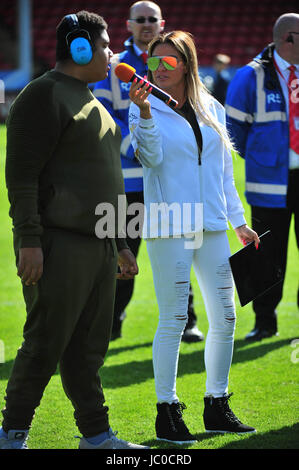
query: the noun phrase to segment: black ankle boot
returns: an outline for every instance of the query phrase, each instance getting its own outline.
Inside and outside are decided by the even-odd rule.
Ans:
[[[232,395],[232,393],[219,398],[215,398],[211,396],[204,397],[204,404],[205,404],[203,416],[206,432],[223,433],[253,433],[257,431],[254,428],[243,424],[235,415],[229,406],[229,400]]]
[[[182,418],[182,411],[187,407],[182,403],[174,403],[170,404],[166,403],[157,403],[157,410],[158,412],[155,425],[156,427],[156,431],[157,439],[179,444],[193,443],[197,441],[194,436],[190,434],[190,433]]]

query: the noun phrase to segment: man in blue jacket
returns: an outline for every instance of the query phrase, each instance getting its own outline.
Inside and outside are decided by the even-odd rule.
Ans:
[[[123,52],[114,55],[111,61],[111,69],[106,80],[96,83],[93,89],[94,94],[106,108],[120,127],[122,133],[121,160],[128,206],[134,203],[143,203],[143,173],[141,165],[135,157],[133,149],[130,143],[130,136],[128,124],[128,114],[130,103],[129,95],[130,83],[121,82],[114,74],[115,67],[122,62],[126,63],[134,67],[139,75],[143,76],[147,75],[147,50],[149,42],[164,29],[165,22],[162,18],[161,9],[156,3],[149,1],[137,1],[130,8],[130,19],[126,21],[127,29],[132,35],[124,44],[125,48]],[[133,295],[134,279],[124,282],[117,282],[114,317],[111,340],[121,336],[122,323],[125,317],[125,309]],[[203,335],[196,326],[196,317],[193,306],[193,294],[190,287],[189,306],[188,311],[189,319],[182,340],[188,342],[203,341]],[[127,242],[132,252],[137,256],[141,240],[140,235],[136,238],[128,238]],[[135,215],[127,215],[127,227]],[[139,232],[141,233],[141,226]]]
[[[259,56],[237,72],[228,89],[226,100],[226,107],[228,127],[234,140],[239,154],[245,159],[246,173],[246,198],[251,207],[253,229],[260,235],[270,228],[274,237],[273,255],[284,276],[286,268],[288,237],[292,214],[294,214],[297,245],[299,245],[299,79],[299,14],[287,13],[278,18],[273,29],[273,43],[267,46]],[[280,284],[252,302],[256,318],[254,329],[246,336],[246,340],[259,340],[277,334],[277,321],[276,308],[282,297],[284,283]],[[299,305],[298,290],[297,295],[297,304]]]

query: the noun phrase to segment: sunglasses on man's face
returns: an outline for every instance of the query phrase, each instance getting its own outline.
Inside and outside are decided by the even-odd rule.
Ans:
[[[177,64],[177,60],[175,57],[169,56],[152,56],[154,57],[149,57],[147,60],[147,64],[150,71],[156,71],[159,67],[161,60],[163,65],[167,70],[173,70],[176,68]]]
[[[144,24],[148,19],[148,22],[153,23],[155,23],[159,21],[159,18],[151,16],[147,18],[143,16],[132,19],[129,21],[134,21],[139,24]]]

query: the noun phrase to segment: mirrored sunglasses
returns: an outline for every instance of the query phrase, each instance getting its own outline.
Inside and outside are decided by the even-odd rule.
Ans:
[[[142,24],[146,22],[146,20],[151,23],[155,23],[159,21],[159,18],[151,16],[147,18],[142,16],[134,19],[131,19],[131,21],[134,21],[139,24]]]
[[[152,56],[154,57],[149,57],[147,60],[147,64],[150,71],[156,71],[159,67],[161,60],[163,65],[167,70],[173,70],[176,68],[177,64],[177,60],[175,57],[169,56]]]

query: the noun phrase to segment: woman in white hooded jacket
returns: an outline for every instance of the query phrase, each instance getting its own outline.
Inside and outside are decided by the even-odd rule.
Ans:
[[[182,418],[182,411],[185,407],[176,394],[176,381],[180,342],[187,319],[188,296],[191,266],[193,266],[204,300],[209,323],[209,329],[205,346],[206,390],[204,401],[204,422],[206,431],[217,432],[255,432],[254,428],[241,423],[231,410],[228,403],[228,378],[232,358],[235,321],[234,287],[229,262],[230,250],[226,232],[229,220],[242,244],[255,241],[256,247],[259,242],[258,235],[246,225],[243,208],[234,184],[231,152],[232,146],[225,128],[225,115],[223,107],[206,91],[199,78],[195,44],[190,33],[175,31],[158,36],[149,44],[148,79],[179,102],[176,110],[150,94],[151,88],[145,83],[134,81],[130,91],[131,103],[129,117],[132,146],[143,167],[144,181],[145,216],[143,232],[152,267],[155,290],[159,309],[159,322],[153,344],[153,360],[157,401],[156,438],[180,444],[194,442],[195,438],[189,431]]]

